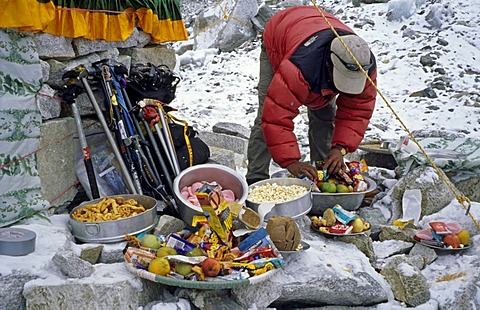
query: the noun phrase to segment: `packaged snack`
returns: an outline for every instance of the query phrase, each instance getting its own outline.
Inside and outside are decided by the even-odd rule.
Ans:
[[[346,185],[351,185],[353,184],[353,180],[352,179],[347,172],[342,169],[337,174],[341,180],[346,181],[344,182],[348,184]]]
[[[182,255],[185,255],[193,249],[196,248],[196,244],[190,242],[182,238],[177,234],[170,234],[170,235],[167,241],[166,246],[174,248],[177,252],[178,253]]]
[[[337,219],[337,221],[345,225],[346,225],[357,217],[357,215],[344,209],[339,205],[337,204],[332,208],[336,219]]]
[[[211,205],[217,213],[218,214],[227,206],[225,205],[222,209],[222,203],[226,203],[221,192],[219,191],[213,191],[208,194],[208,201],[209,205]]]
[[[210,205],[209,198],[210,193],[214,192],[215,191],[220,193],[221,189],[220,185],[216,184],[210,184],[205,182],[201,187],[197,189],[194,193],[198,200],[201,206],[202,205]]]
[[[271,247],[260,247],[256,248],[253,248],[249,250],[242,255],[238,257],[235,258],[234,261],[246,261],[250,262],[263,258],[267,258],[276,257],[274,251]]]
[[[152,260],[156,258],[156,254],[151,252],[133,247],[128,247],[124,255],[126,262],[130,263],[136,267],[136,268],[141,269],[148,270],[148,266]]]
[[[354,183],[354,187],[353,187],[355,192],[362,192],[367,190],[368,188],[368,183],[365,181],[359,180],[355,180]]]
[[[212,206],[208,205],[209,206],[202,206],[203,213],[204,213],[212,230],[216,233],[221,240],[223,244],[228,245],[230,234],[231,229],[233,224],[233,219],[231,215],[230,210],[226,208],[218,215]]]
[[[330,233],[341,234],[349,234],[353,228],[354,227],[346,225],[340,224],[336,224],[332,226],[327,228]]]
[[[430,222],[429,224],[430,226],[436,234],[441,235],[450,234],[452,233],[450,229],[448,227],[446,223],[442,222]]]
[[[328,171],[324,169],[320,169],[322,170],[317,170],[317,176],[318,174],[317,181],[320,182],[324,182],[328,180],[329,176]]]
[[[368,166],[365,160],[366,159],[362,159],[361,161],[360,159],[360,168],[361,172],[367,172],[368,170]]]
[[[238,245],[238,249],[240,253],[244,253],[245,252],[251,248],[256,244],[262,241],[262,239],[266,237],[268,233],[265,228],[261,227],[261,228],[251,234]]]
[[[365,180],[362,174],[361,170],[361,166],[360,162],[356,161],[350,161],[352,162],[347,162],[346,164],[349,170],[350,175],[353,182],[353,187],[355,192],[359,192],[366,191],[368,188],[368,184]]]

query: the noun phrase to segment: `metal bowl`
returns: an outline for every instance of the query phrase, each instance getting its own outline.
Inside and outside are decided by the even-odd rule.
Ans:
[[[293,178],[277,178],[273,179],[269,179],[260,181],[250,185],[249,189],[267,184],[267,183],[287,186],[292,185],[298,185],[306,188],[307,192],[301,196],[293,200],[281,203],[277,203],[269,213],[265,216],[264,220],[267,220],[271,217],[276,215],[281,216],[286,216],[290,217],[294,219],[309,213],[312,207],[311,182],[306,181],[301,179]],[[258,208],[260,204],[249,201],[247,197],[246,206],[249,207],[258,212]]]
[[[238,202],[240,203],[244,203],[248,193],[248,186],[245,179],[237,172],[229,167],[217,164],[203,164],[190,167],[182,171],[174,180],[173,186],[174,188],[174,196],[177,203],[177,210],[182,220],[188,224],[191,225],[193,217],[196,215],[203,215],[201,208],[192,204],[181,195],[181,189],[186,186],[190,186],[196,182],[206,181],[211,182],[215,181],[224,189],[228,189],[233,191]]]
[[[331,208],[338,204],[346,210],[353,211],[358,209],[361,205],[364,198],[366,194],[371,192],[376,189],[377,185],[374,180],[364,176],[365,181],[368,183],[368,187],[366,191],[362,192],[338,193],[330,193],[312,192],[312,201],[313,205],[310,214],[315,215],[323,215],[323,213],[327,208]]]
[[[148,230],[155,226],[157,217],[157,206],[158,202],[154,198],[142,195],[125,194],[121,195],[112,195],[111,198],[122,197],[126,199],[133,199],[145,207],[146,211],[131,217],[116,220],[99,222],[81,222],[76,220],[71,217],[74,211],[89,204],[94,204],[100,202],[103,198],[96,199],[82,203],[71,211],[69,220],[69,224],[72,235],[82,242],[93,243],[110,243],[124,241],[124,235],[135,235]]]

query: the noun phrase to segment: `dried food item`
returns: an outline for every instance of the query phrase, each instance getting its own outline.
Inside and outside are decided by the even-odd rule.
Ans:
[[[294,251],[300,245],[301,234],[297,224],[291,217],[283,216],[273,216],[268,220],[267,224],[266,229],[269,234],[272,241],[279,251]]]
[[[281,203],[291,201],[303,196],[308,192],[307,188],[299,185],[279,185],[276,183],[267,183],[262,185],[256,186],[250,189],[248,195],[247,199],[254,203],[260,204],[266,202],[270,202]]]
[[[325,226],[330,227],[334,225],[335,224],[337,220],[335,216],[335,214],[332,208],[329,208],[325,210],[323,214],[323,218],[325,221]]]
[[[240,218],[242,222],[250,228],[254,229],[258,227],[261,221],[259,214],[250,208],[244,208],[244,211],[241,213]]]
[[[127,200],[122,197],[111,198],[109,197],[105,197],[95,204],[88,204],[81,208],[76,209],[71,215],[72,218],[80,222],[96,222],[111,221],[130,217],[141,213],[146,210],[144,206],[140,204],[134,199],[129,199]]]

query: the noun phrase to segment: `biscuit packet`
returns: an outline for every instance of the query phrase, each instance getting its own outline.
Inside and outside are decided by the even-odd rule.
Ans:
[[[230,245],[231,234],[231,230],[233,225],[233,215],[229,208],[227,203],[219,191],[214,191],[210,193],[208,198],[210,205],[202,205],[202,210],[204,214],[207,219],[208,223],[211,228],[219,237],[223,244]]]

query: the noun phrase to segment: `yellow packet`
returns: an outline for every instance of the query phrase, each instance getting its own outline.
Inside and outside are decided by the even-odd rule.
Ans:
[[[216,233],[224,244],[228,245],[230,232],[232,225],[232,221],[231,214],[227,208],[220,216],[217,216],[216,212],[212,206],[202,206],[203,213],[204,213],[212,230]]]

